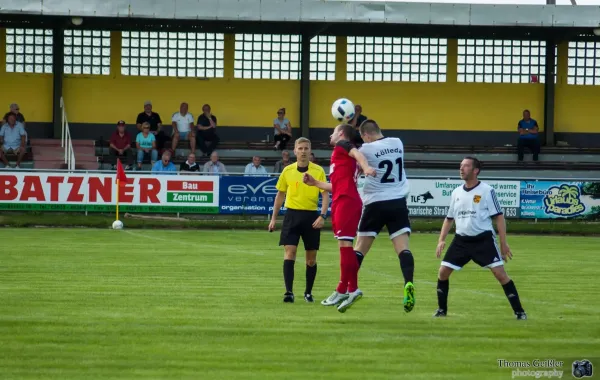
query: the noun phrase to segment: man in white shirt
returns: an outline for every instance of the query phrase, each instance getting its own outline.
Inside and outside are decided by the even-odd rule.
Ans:
[[[265,168],[261,164],[261,159],[258,155],[253,157],[253,162],[248,164],[245,168],[245,176],[253,176],[268,175],[268,173]]]
[[[471,260],[482,267],[489,268],[496,278],[501,284],[518,320],[526,320],[527,316],[521,305],[518,293],[514,283],[507,274],[502,261],[513,257],[506,240],[506,228],[504,216],[494,190],[491,186],[478,180],[481,164],[477,158],[467,157],[460,164],[460,176],[465,182],[464,186],[458,187],[453,191],[447,216],[442,227],[436,251],[436,255],[439,259],[445,246],[445,241],[454,221],[456,225],[456,234],[444,257],[439,270],[437,290],[438,300],[438,309],[433,317],[445,317],[447,313],[447,303],[449,288],[449,277],[454,270],[459,270]],[[493,218],[496,222],[500,244],[500,250],[496,243],[496,235],[492,222]]]
[[[195,154],[196,140],[195,135],[194,118],[192,114],[188,112],[188,104],[184,102],[180,106],[180,111],[173,114],[172,119],[173,134],[172,139],[172,149],[174,154],[179,140],[189,140],[191,152]]]
[[[404,294],[403,303],[405,312],[411,312],[415,305],[415,289],[413,284],[414,266],[414,258],[409,248],[409,239],[411,228],[406,198],[409,192],[409,183],[404,168],[404,147],[402,142],[399,138],[391,137],[384,137],[380,128],[374,120],[366,120],[361,123],[359,130],[360,137],[364,142],[359,150],[366,158],[370,166],[376,170],[376,176],[366,176],[362,194],[363,210],[358,229],[358,237],[355,247],[355,253],[360,267],[364,257],[371,248],[375,239],[385,226],[400,263],[400,268],[404,278]]]

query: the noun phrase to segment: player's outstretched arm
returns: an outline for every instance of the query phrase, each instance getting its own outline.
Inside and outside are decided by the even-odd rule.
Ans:
[[[356,160],[363,172],[366,176],[371,176],[376,177],[376,170],[370,167],[366,158],[358,149],[354,148],[350,150],[349,155]]]
[[[446,238],[452,227],[453,223],[453,219],[445,218],[441,229],[437,247],[436,250],[436,254],[437,258],[440,258],[443,251],[445,247],[445,242]]]
[[[316,180],[316,179],[309,174],[305,172],[303,179],[303,181],[306,185],[318,187],[320,189],[325,191],[332,192],[332,187],[331,183]]]
[[[507,243],[506,226],[504,215],[500,214],[495,217],[496,226],[500,243],[500,248],[503,260],[512,259],[512,253]]]

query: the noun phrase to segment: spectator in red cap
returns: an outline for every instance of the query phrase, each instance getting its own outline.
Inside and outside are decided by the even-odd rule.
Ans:
[[[133,153],[131,146],[132,141],[129,133],[125,131],[125,122],[121,119],[117,124],[117,129],[112,135],[110,140],[109,157],[110,163],[114,169],[119,158],[120,160],[126,164],[126,170],[130,170],[133,163]]]

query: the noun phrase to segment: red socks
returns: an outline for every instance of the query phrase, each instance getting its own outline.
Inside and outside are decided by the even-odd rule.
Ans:
[[[353,247],[340,247],[340,265],[341,273],[340,282],[336,290],[338,293],[355,292],[358,288],[358,275],[359,265]]]

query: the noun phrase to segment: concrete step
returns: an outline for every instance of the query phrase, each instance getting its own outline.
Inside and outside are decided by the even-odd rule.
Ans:
[[[61,147],[61,139],[31,139],[31,146],[44,146],[57,147]],[[72,144],[74,148],[77,147],[89,147],[93,148],[94,144],[93,140],[72,140]]]

